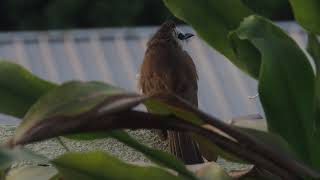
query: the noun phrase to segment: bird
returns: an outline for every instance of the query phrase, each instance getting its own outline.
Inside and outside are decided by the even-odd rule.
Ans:
[[[186,50],[183,49],[183,43],[194,35],[190,33],[183,33],[177,29],[175,22],[168,20],[161,25],[160,27],[147,43],[147,47],[144,56],[143,61],[140,67],[138,86],[144,95],[150,96],[157,95],[159,99],[164,101],[174,99],[173,96],[178,96],[194,106],[198,107],[198,76],[196,67],[191,57]],[[188,132],[181,132],[158,130],[159,137],[164,140],[168,139],[171,153],[186,164],[196,164],[203,163],[204,161],[200,153],[198,144],[197,143]]]

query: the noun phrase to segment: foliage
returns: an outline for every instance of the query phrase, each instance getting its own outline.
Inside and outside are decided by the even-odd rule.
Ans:
[[[265,17],[275,20],[292,20],[292,12],[289,1],[287,0],[262,0],[258,1],[252,0],[240,0],[253,11],[258,14]]]
[[[161,0],[135,0],[131,1],[127,0],[109,0],[107,1],[101,0],[30,0],[26,1],[16,0],[2,0],[0,3],[0,21],[2,22],[0,25],[0,30],[4,31],[11,30],[34,30],[77,28],[103,27],[112,26],[154,25],[156,24],[160,24],[165,20],[174,18],[174,17],[163,4]],[[250,7],[259,14],[273,19],[284,20],[292,19],[292,12],[288,0],[265,0],[261,1],[249,0],[242,0],[242,2]]]
[[[53,160],[52,162],[59,171],[62,176],[67,179],[80,179],[85,180],[94,179],[98,180],[103,179],[120,179],[118,180],[126,179],[130,180],[149,179],[161,180],[163,179],[174,180],[178,180],[178,177],[162,169],[154,167],[141,167],[128,164],[121,161],[107,154],[102,152],[98,152],[80,153],[72,152],[74,153],[67,153]]]
[[[288,1],[262,1],[266,8],[249,0],[238,0],[212,1],[200,0],[195,3],[189,0],[164,0],[165,4],[175,15],[193,26],[202,38],[242,70],[259,81],[259,96],[266,114],[267,128],[255,121],[250,121],[248,116],[242,123],[238,120],[228,124],[211,115],[205,113],[172,94],[164,98],[159,94],[149,97],[134,93],[130,93],[106,83],[92,81],[86,82],[74,81],[66,82],[60,85],[45,81],[33,75],[21,66],[4,61],[0,62],[0,97],[4,99],[0,105],[0,112],[22,118],[22,121],[11,138],[0,147],[0,175],[7,178],[38,177],[49,179],[165,179],[260,179],[320,179],[320,170],[319,119],[320,106],[319,95],[319,57],[320,47],[318,25],[315,18],[320,9],[315,0],[308,0],[303,7],[309,10],[305,13],[301,13],[300,0],[290,0],[294,15],[298,21],[309,33],[308,51],[317,66],[315,74],[304,51],[282,30],[265,17],[272,17],[278,8],[288,7]],[[202,168],[195,173],[191,172],[178,160],[170,154],[144,146],[121,129],[142,129],[167,129],[177,131],[187,131],[193,134],[205,155],[218,154],[233,161],[252,164],[254,168],[247,170],[240,175],[235,176],[224,171],[221,167],[214,163]],[[91,140],[112,137],[139,151],[154,162],[154,166],[139,166],[125,163],[104,152],[68,152],[54,159],[47,159],[19,146],[60,136],[80,140]],[[57,15],[57,19],[62,18],[71,23],[63,13],[79,16],[79,9],[91,7],[92,3],[102,3],[99,8],[104,7],[102,1],[77,1],[67,0],[59,9],[59,1],[37,1],[39,7],[45,7],[46,3],[50,3],[52,8],[61,10],[61,14]],[[23,160],[34,160],[40,165],[9,170],[13,164]],[[134,17],[131,13],[139,10],[138,1],[131,2],[133,8],[123,14]],[[147,106],[153,113],[142,112],[134,108],[140,104]],[[97,17],[91,16],[97,21],[106,14],[97,12]]]
[[[310,163],[317,158],[312,155],[311,149],[316,149],[316,152],[320,152],[312,131],[314,120],[313,104],[314,98],[314,74],[307,58],[303,52],[293,40],[289,37],[279,28],[262,18],[258,17],[250,16],[243,21],[235,33],[241,39],[248,39],[254,46],[258,48],[261,54],[262,63],[260,68],[259,81],[259,91],[260,99],[265,111],[268,124],[269,130],[277,133],[286,139],[289,143],[303,159]],[[285,59],[290,59],[290,63],[285,63]],[[306,153],[306,147],[309,147],[310,151]],[[288,124],[290,124],[290,128],[287,128]],[[320,166],[320,162],[316,163]],[[298,137],[296,132],[299,132]]]
[[[318,99],[319,89],[318,73],[319,55],[319,40],[316,38],[319,33],[318,13],[320,12],[320,6],[318,1],[308,1],[290,0],[294,16],[297,18],[297,22],[310,33],[309,37],[308,50],[314,61],[315,61],[317,73],[315,74],[306,55],[291,37],[269,20],[263,17],[255,15],[252,11],[266,15],[266,13],[261,11],[257,3],[249,3],[241,4],[239,0],[219,1],[198,1],[197,4],[185,3],[178,0],[164,0],[168,8],[177,16],[192,25],[202,38],[242,70],[258,80],[259,84],[259,96],[265,112],[268,126],[270,131],[283,137],[289,144],[289,145],[302,160],[315,168],[320,169],[320,147],[318,142],[319,136],[319,103]],[[199,16],[206,18],[204,22],[210,22],[206,28],[203,22],[199,21]],[[227,6],[233,3],[233,7],[239,10],[233,10]],[[224,29],[224,31],[217,31],[217,29]],[[219,37],[224,39],[219,42]],[[207,10],[212,8],[212,12]]]
[[[290,0],[290,3],[293,9],[295,18],[305,29],[311,32],[315,33],[320,34],[320,23],[318,19],[320,15],[320,11],[319,10],[320,6],[320,2],[316,0]]]
[[[95,27],[118,26],[149,25],[158,24],[169,18],[173,18],[170,12],[166,9],[161,0],[120,0],[109,0],[107,1],[101,0],[33,0],[23,1],[19,0],[4,0],[0,2],[0,12],[3,12],[3,16],[0,17],[1,22],[0,30],[23,30],[46,29],[86,28]]]
[[[1,61],[0,64],[0,99],[1,97],[0,106],[0,113],[8,114],[14,116],[21,118],[23,117],[30,107],[32,105],[36,102],[39,97],[48,91],[56,86],[54,83],[48,82],[37,77],[32,74],[23,68],[19,66]]]

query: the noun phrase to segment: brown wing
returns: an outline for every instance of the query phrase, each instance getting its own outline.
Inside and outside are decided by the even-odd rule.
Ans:
[[[197,89],[198,91],[197,82],[197,74],[195,66],[191,58],[186,51],[182,51],[180,48],[174,47],[168,47],[168,43],[158,43],[157,45],[152,47],[148,49],[145,55],[143,64],[142,64],[140,72],[139,86],[143,93],[147,95],[151,95],[161,93],[173,93],[179,96],[193,104],[197,106]]]
[[[186,51],[183,51],[182,57],[183,61],[183,63],[182,61],[184,67],[181,72],[182,73],[178,83],[177,81],[175,85],[179,85],[175,88],[175,93],[192,104],[196,106],[198,106],[198,97],[197,93],[198,91],[198,87],[197,83],[198,77],[195,65],[192,59]]]

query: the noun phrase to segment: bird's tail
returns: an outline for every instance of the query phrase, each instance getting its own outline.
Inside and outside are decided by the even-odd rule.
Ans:
[[[168,131],[168,135],[170,150],[177,158],[181,160],[186,164],[195,164],[202,163],[204,162],[199,150],[197,143],[193,140],[192,139],[191,135],[185,132],[180,132]]]

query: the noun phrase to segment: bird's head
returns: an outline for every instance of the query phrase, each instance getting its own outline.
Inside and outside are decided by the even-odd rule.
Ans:
[[[178,29],[177,29],[176,25],[173,21],[169,20],[169,21],[164,22],[159,29],[155,34],[150,40],[148,44],[158,40],[171,40],[180,41],[184,41],[190,38],[195,35],[188,33],[184,33]]]

